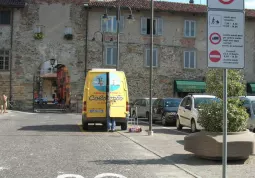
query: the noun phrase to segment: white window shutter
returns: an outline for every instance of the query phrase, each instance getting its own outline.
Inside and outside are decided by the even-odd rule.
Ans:
[[[153,66],[156,67],[158,62],[157,60],[158,54],[157,53],[157,49],[154,49],[153,52]]]
[[[107,21],[104,21],[102,17],[101,18],[101,31],[103,32],[107,31]]]
[[[120,32],[123,32],[124,30],[124,16],[121,16],[120,19]]]
[[[146,35],[147,33],[147,18],[143,17],[141,17],[141,34]]]
[[[191,37],[195,37],[196,33],[196,22],[195,21],[191,21],[190,25],[191,23],[190,27],[191,25],[191,30],[190,28],[191,32],[190,35]]]
[[[150,49],[146,49],[146,66],[150,66]]]
[[[163,35],[163,19],[162,18],[158,18],[157,21],[157,35]]]

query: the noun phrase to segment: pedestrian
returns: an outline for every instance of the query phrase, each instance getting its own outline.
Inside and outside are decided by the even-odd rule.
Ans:
[[[0,98],[0,102],[1,114],[3,113],[3,104],[4,106],[3,96],[1,94]]]
[[[107,120],[107,130],[111,132],[114,132],[116,127],[116,122],[114,118],[110,118],[110,109],[111,101],[109,97],[107,104],[108,106],[108,112],[107,117],[108,115]]]
[[[114,132],[116,127],[116,123],[115,119],[111,118],[107,118],[107,128],[109,132]]]
[[[4,113],[9,113],[5,110],[7,110],[7,97],[4,93],[3,98],[3,105]]]

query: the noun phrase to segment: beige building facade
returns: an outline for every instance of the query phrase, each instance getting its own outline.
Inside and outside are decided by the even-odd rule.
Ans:
[[[19,106],[19,110],[31,110],[33,106],[35,78],[41,70],[51,68],[50,64],[45,66],[45,62],[53,58],[56,60],[56,64],[67,66],[70,75],[71,103],[78,103],[79,110],[81,110],[84,81],[86,71],[92,68],[116,68],[116,10],[113,6],[115,2],[99,2],[93,1],[89,2],[68,0],[56,1],[36,0],[17,5],[9,4],[0,5],[0,19],[6,19],[0,21],[0,92],[10,96]],[[203,92],[205,84],[204,77],[207,70],[207,58],[206,7],[200,5],[159,2],[155,2],[155,22],[153,84],[153,97],[181,97],[190,92]],[[128,80],[129,90],[131,101],[137,97],[149,97],[149,72],[150,50],[150,20],[149,1],[141,0],[139,5],[135,0],[121,1],[120,56],[119,69],[125,72]],[[255,10],[246,12],[245,41],[246,66],[244,72],[247,83],[255,83],[255,64],[254,60],[255,34],[254,26],[255,22]],[[52,84],[47,80],[44,84],[47,97],[53,93]],[[129,5],[135,20],[131,22],[126,19],[130,15]],[[43,37],[35,40],[34,34],[42,31]],[[65,39],[64,36],[67,32],[73,35],[73,39]],[[102,19],[106,11],[108,16],[108,20]],[[252,85],[248,85],[249,92],[252,92]]]

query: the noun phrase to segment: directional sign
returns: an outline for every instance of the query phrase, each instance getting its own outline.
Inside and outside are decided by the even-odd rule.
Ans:
[[[208,0],[208,8],[223,9],[228,9],[243,10],[244,8],[244,0]]]
[[[220,61],[221,59],[221,55],[219,51],[215,50],[213,52],[212,50],[209,54],[209,57],[210,61],[215,63]]]
[[[217,68],[232,68],[239,69],[244,68],[244,12],[220,11],[208,11],[208,67]],[[212,20],[216,21],[218,20],[220,25],[212,25]],[[218,51],[220,54],[213,53],[213,59],[211,52],[213,51]],[[219,59],[217,55],[222,57]]]
[[[221,36],[217,33],[213,33],[211,34],[209,39],[211,43],[215,45],[220,43],[221,41]]]

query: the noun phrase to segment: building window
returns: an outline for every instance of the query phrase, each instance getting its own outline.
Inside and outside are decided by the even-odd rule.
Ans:
[[[9,70],[9,51],[7,50],[0,50],[0,70]]]
[[[0,11],[0,24],[2,25],[6,25],[10,24],[11,19],[11,15],[10,11]]]
[[[195,31],[196,33],[196,21],[186,20],[185,19],[184,30],[184,36],[187,37],[194,37],[196,36]]]
[[[151,33],[151,20],[150,18],[142,17],[141,20],[141,34],[146,35],[152,34]],[[153,30],[153,34],[156,35],[162,35],[163,33],[163,19],[159,18],[155,18],[154,21]]]
[[[153,67],[157,67],[158,65],[158,50],[159,49],[155,48],[153,50],[153,57],[154,55],[153,60]],[[146,58],[145,56],[146,62],[146,67],[150,67],[150,63],[151,57],[150,59],[151,54],[150,49],[146,49]]]
[[[106,47],[106,65],[116,65],[116,61],[117,57],[116,54],[117,56],[117,48],[113,47]]]
[[[103,32],[107,32],[116,33],[117,31],[117,25],[116,16],[108,16],[108,19],[106,20],[101,17],[101,29]],[[124,16],[121,16],[120,19],[120,32],[123,32],[124,26]]]
[[[185,51],[184,54],[184,68],[187,68],[192,69],[196,68],[196,52],[194,51]]]

